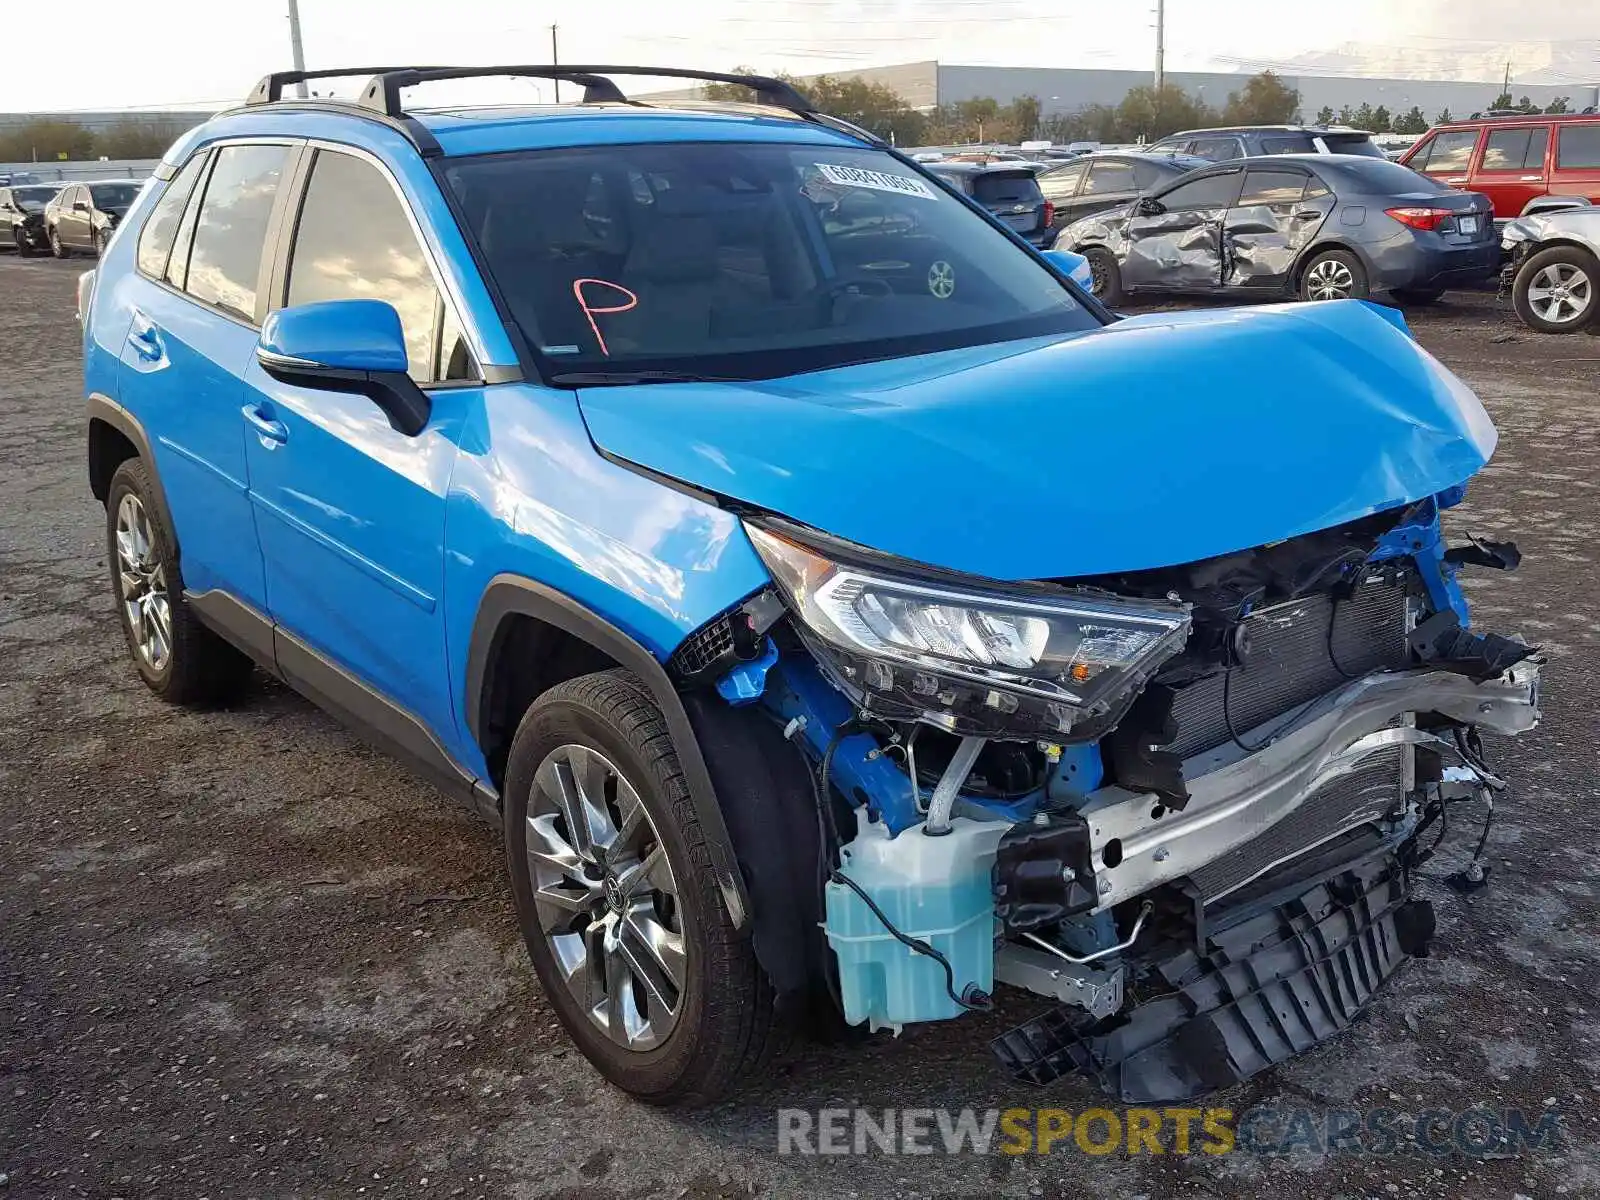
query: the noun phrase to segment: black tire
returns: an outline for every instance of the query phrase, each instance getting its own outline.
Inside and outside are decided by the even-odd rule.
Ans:
[[[29,240],[20,229],[13,228],[13,235],[14,244],[19,257],[33,257],[38,253]]]
[[[49,239],[51,251],[54,257],[58,259],[68,259],[71,255],[71,250],[61,241],[58,228],[53,226],[49,230]]]
[[[126,641],[139,674],[151,691],[168,703],[187,706],[210,706],[230,700],[240,694],[251,676],[252,664],[248,657],[201,624],[183,597],[183,584],[172,535],[153,499],[155,493],[148,466],[139,457],[125,460],[112,475],[107,498],[107,550],[113,595]],[[142,650],[127,603],[128,579],[119,550],[118,522],[125,497],[135,498],[144,518],[151,571],[149,579],[158,567],[160,584],[165,593],[169,630],[167,653],[161,660]]]
[[[1370,296],[1370,287],[1365,267],[1355,255],[1345,250],[1327,249],[1316,253],[1306,260],[1301,269],[1297,291],[1302,300],[1309,301],[1342,298],[1365,299]],[[1327,294],[1336,283],[1339,295]],[[1331,285],[1326,289],[1323,285],[1325,272]]]
[[[1513,303],[1519,318],[1531,328],[1543,333],[1566,334],[1580,332],[1593,326],[1600,311],[1600,263],[1595,256],[1576,246],[1554,246],[1531,255],[1517,272],[1513,285]],[[1550,320],[1551,310],[1537,311],[1531,293],[1536,282],[1549,282],[1548,272],[1561,273],[1566,286],[1574,288],[1582,298],[1583,308],[1577,314],[1561,320]]]
[[[95,244],[97,257],[103,257],[108,249],[112,235],[110,230],[106,229],[100,229],[95,236]]]
[[[1121,303],[1125,298],[1119,267],[1116,259],[1109,250],[1101,247],[1091,247],[1083,252],[1091,270],[1093,282],[1093,295],[1108,307]]]
[[[1446,289],[1442,288],[1425,288],[1421,289],[1401,288],[1392,289],[1391,295],[1396,302],[1405,306],[1421,306],[1435,303],[1443,296]]]
[[[580,677],[550,688],[524,714],[510,749],[504,794],[504,841],[513,897],[527,948],[545,995],[573,1041],[595,1067],[614,1084],[649,1104],[688,1106],[713,1102],[761,1074],[787,1041],[788,1031],[775,1014],[773,989],[757,963],[749,939],[736,932],[713,879],[709,855],[665,720],[644,684],[631,674],[619,669]],[[684,944],[683,980],[673,1025],[653,1048],[640,1050],[619,1044],[588,1015],[567,983],[539,918],[528,856],[529,810],[540,765],[572,745],[599,752],[639,797],[670,868],[678,892],[674,912]],[[589,942],[585,962],[604,961]],[[590,918],[578,918],[576,928],[583,929]]]

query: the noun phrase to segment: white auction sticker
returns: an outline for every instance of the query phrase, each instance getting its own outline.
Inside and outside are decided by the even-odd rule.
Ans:
[[[818,162],[817,168],[829,181],[842,186],[857,187],[928,199],[936,199],[935,193],[921,181],[914,178],[859,168]]]

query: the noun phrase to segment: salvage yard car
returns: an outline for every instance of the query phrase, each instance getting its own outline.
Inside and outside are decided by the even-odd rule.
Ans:
[[[1137,200],[1069,225],[1058,235],[1054,247],[1083,254],[1092,266],[1096,295],[1110,305],[1135,292],[1297,295],[1305,301],[1362,298],[1385,290],[1403,304],[1435,301],[1448,288],[1489,280],[1499,265],[1499,247],[1486,198],[1454,191],[1387,160],[1347,155],[1286,155],[1266,160],[1247,160],[1196,171]]]
[[[1339,1033],[1432,936],[1432,908],[1411,889],[1453,806],[1502,790],[1478,733],[1525,733],[1538,719],[1540,660],[1532,646],[1470,627],[1457,571],[1515,567],[1510,544],[1447,545],[1440,522],[1493,452],[1497,434],[1477,397],[1410,338],[1400,315],[1359,302],[1118,318],[982,207],[777,79],[654,69],[566,66],[386,70],[352,102],[285,98],[285,87],[340,72],[281,73],[174,145],[79,297],[88,399],[88,482],[105,509],[111,588],[135,670],[167,702],[199,705],[236,697],[259,665],[424,772],[500,827],[520,929],[547,998],[575,1043],[607,1080],[652,1103],[703,1103],[763,1074],[789,1026],[817,1011],[878,1031],[987,1011],[1000,984],[1051,1002],[995,1047],[1017,1077],[1043,1083],[1082,1070],[1126,1100],[1183,1098],[1248,1077]],[[562,79],[584,94],[563,107],[430,109],[406,101],[431,81],[498,75]],[[755,89],[760,105],[627,100],[612,73],[717,80]]]
[[[44,217],[46,205],[62,189],[60,183],[0,186],[0,244],[9,243],[22,258],[47,251],[50,243],[45,228]]]
[[[1436,126],[1401,159],[1403,164],[1446,185],[1487,195],[1493,206],[1497,223],[1523,216],[1600,203],[1600,114],[1545,115],[1520,113],[1490,116]]]
[[[1600,208],[1587,207],[1564,211],[1544,212],[1512,220],[1504,226],[1501,237],[1507,261],[1502,275],[1503,285],[1509,286],[1517,315],[1530,327],[1544,333],[1573,333],[1592,328],[1600,308]]]

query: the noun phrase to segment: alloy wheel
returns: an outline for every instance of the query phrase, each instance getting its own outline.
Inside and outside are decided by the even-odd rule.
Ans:
[[[1587,312],[1593,300],[1593,284],[1587,272],[1575,264],[1558,262],[1542,267],[1530,282],[1527,295],[1529,306],[1538,317],[1552,324],[1564,325],[1573,322]]]
[[[567,989],[591,1022],[616,1044],[635,1052],[659,1046],[676,1024],[684,997],[687,961],[677,884],[659,835],[635,788],[608,759],[588,746],[567,743],[549,752],[537,769],[526,818],[526,851],[538,924]]]
[[[171,608],[165,569],[155,551],[148,516],[140,498],[131,492],[123,496],[118,506],[115,537],[116,542],[119,598],[130,629],[135,651],[143,662],[154,671],[164,670],[171,656],[172,636]]]
[[[1318,301],[1350,298],[1355,286],[1355,279],[1349,267],[1338,259],[1326,258],[1317,262],[1310,267],[1306,275],[1306,291],[1311,299]]]

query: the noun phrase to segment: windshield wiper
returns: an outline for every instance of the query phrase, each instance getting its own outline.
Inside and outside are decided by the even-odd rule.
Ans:
[[[652,383],[745,382],[748,379],[668,370],[638,370],[634,371],[581,371],[560,373],[550,376],[549,383],[562,386],[595,386]]]

